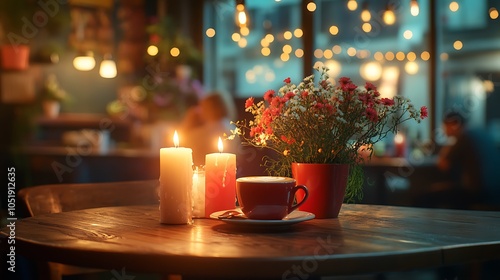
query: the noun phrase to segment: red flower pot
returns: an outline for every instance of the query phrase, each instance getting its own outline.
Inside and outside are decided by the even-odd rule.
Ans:
[[[337,218],[343,202],[349,175],[349,164],[321,164],[299,163],[292,163],[292,173],[298,184],[303,184],[309,189],[309,196],[307,200],[300,208],[300,210],[310,212],[315,214],[316,218]]]
[[[1,56],[2,68],[8,70],[24,70],[28,68],[29,64],[29,54],[30,50],[29,46],[23,45],[13,46],[15,45],[1,45]]]

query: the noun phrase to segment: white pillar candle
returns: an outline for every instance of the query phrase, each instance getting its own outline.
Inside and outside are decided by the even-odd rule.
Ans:
[[[190,224],[192,221],[192,206],[191,195],[193,175],[192,164],[193,166],[192,151],[190,148],[179,147],[179,141],[177,132],[174,133],[174,147],[164,148],[160,148],[160,189],[159,193],[160,201],[160,222],[166,224]]]
[[[222,141],[219,137],[219,153],[206,154],[205,177],[205,216],[209,217],[211,213],[218,211],[235,208],[236,163],[236,155],[231,153],[223,153],[223,148]]]

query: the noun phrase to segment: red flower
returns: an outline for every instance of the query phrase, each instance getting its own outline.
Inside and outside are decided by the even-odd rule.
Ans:
[[[270,108],[267,108],[262,114],[262,123],[264,123],[264,125],[269,125],[272,121],[272,112]]]
[[[269,90],[265,92],[264,96],[264,100],[268,101],[269,102],[273,96],[274,96],[275,92],[274,90]]]
[[[273,108],[269,108],[272,110],[270,112],[272,117],[273,115],[274,117],[279,116],[281,112],[281,108],[277,107]]]
[[[309,94],[307,91],[302,91],[301,94],[302,98],[307,98]]]
[[[423,119],[427,117],[428,117],[428,110],[426,106],[422,106],[420,109],[420,118]]]
[[[378,120],[378,116],[377,112],[374,108],[368,107],[365,112],[366,117],[373,122],[377,122]]]
[[[284,97],[285,101],[287,101],[295,96],[296,95],[292,92],[287,92],[289,93],[286,93]]]
[[[334,111],[334,109],[332,105],[327,103],[325,106],[325,107],[329,114],[332,114]]]
[[[351,92],[354,91],[357,87],[356,85],[352,83],[347,83],[349,84],[345,84],[341,85],[342,90],[347,92]]]
[[[278,96],[274,96],[271,100],[270,102],[271,106],[277,107],[279,106],[281,102],[281,98]]]
[[[267,127],[266,130],[266,134],[271,135],[273,134],[273,130],[272,127]]]
[[[252,127],[250,130],[250,137],[254,137],[256,134],[256,127]]]
[[[289,77],[285,79],[284,80],[283,82],[288,84],[291,83],[291,79]]]
[[[324,104],[319,102],[314,105],[314,106],[316,109],[320,109],[324,108]]]
[[[350,79],[351,78],[345,77],[341,77],[339,80],[339,82],[341,86],[352,83]]]
[[[376,86],[369,82],[366,82],[365,87],[365,89],[369,91],[372,90],[376,90]]]
[[[254,105],[254,99],[255,98],[251,97],[247,99],[245,103],[245,108],[248,108]]]
[[[365,94],[360,94],[358,98],[359,100],[363,102],[364,105],[371,104],[373,104],[373,99],[371,95],[367,93],[363,93]]]
[[[381,98],[380,100],[383,105],[388,106],[393,106],[395,103],[393,99],[385,98]]]

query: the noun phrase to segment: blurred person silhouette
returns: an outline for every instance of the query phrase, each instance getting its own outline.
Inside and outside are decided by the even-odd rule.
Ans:
[[[498,193],[500,190],[499,166],[498,149],[494,143],[493,139],[485,130],[478,128],[470,128],[467,124],[467,120],[463,115],[458,112],[452,111],[445,115],[443,122],[444,132],[450,141],[449,145],[442,147],[438,155],[437,166],[446,178],[445,181],[437,183],[432,185],[430,191],[417,199],[417,206],[442,208],[461,209],[474,209],[480,205],[500,203],[498,200]]]
[[[235,107],[234,103],[229,96],[224,96],[222,92],[215,91],[209,93],[199,101],[198,105],[190,108],[186,114],[179,128],[183,136],[182,142],[184,146],[192,148],[193,152],[193,161],[196,166],[205,165],[205,154],[218,152],[218,137],[225,139],[224,135],[230,135],[230,130],[235,128],[229,123],[234,119],[233,112],[235,112]],[[236,153],[238,148],[235,141],[223,141],[223,152]]]

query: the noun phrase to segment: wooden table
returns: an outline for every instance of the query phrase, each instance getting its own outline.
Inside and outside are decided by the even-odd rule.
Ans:
[[[440,210],[368,205],[344,205],[338,219],[316,219],[296,224],[285,230],[267,231],[251,230],[226,224],[219,220],[195,219],[193,225],[163,225],[159,223],[158,205],[98,208],[33,217],[16,221],[16,253],[40,260],[110,269],[145,272],[202,276],[247,278],[272,277],[283,279],[304,279],[304,275],[309,276],[355,274],[424,268],[479,261],[500,259],[500,212]],[[5,227],[1,232],[4,236],[8,232]]]

